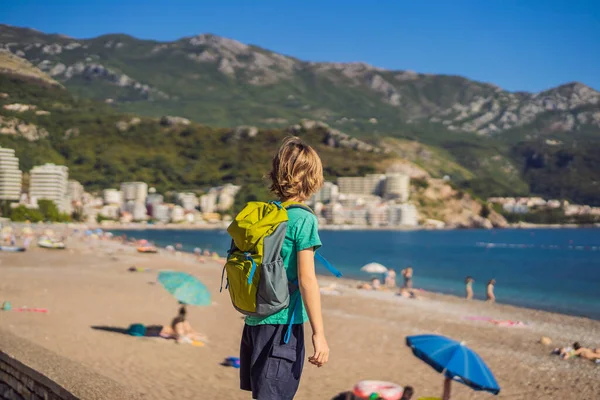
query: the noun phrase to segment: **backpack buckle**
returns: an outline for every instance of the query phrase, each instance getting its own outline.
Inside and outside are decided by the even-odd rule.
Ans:
[[[278,209],[282,209],[283,208],[282,205],[281,201],[277,201],[273,200],[268,203],[273,204],[275,204],[276,205]]]

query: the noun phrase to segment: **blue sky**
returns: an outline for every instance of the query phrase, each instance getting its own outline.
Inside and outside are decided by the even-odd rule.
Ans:
[[[61,33],[80,38],[88,38],[107,33],[125,33],[141,38],[165,41],[207,32],[232,38],[306,60],[347,62],[362,61],[388,69],[408,69],[420,72],[454,74],[493,83],[509,90],[538,91],[571,81],[580,81],[600,91],[600,0],[544,0],[411,0],[345,0],[295,0],[131,1],[98,0],[94,1],[52,0],[1,0],[0,23],[31,27],[45,32]]]

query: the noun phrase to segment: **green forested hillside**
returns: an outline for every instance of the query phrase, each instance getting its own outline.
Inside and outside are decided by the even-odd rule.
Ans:
[[[13,112],[1,108],[0,117],[5,121],[15,119],[48,131],[48,137],[30,142],[21,135],[0,134],[0,146],[14,148],[20,160],[20,169],[27,171],[33,166],[47,161],[68,165],[71,177],[93,190],[110,187],[127,180],[142,180],[162,191],[173,189],[200,188],[228,183],[247,185],[251,194],[264,188],[263,176],[269,171],[271,156],[287,133],[282,130],[261,130],[254,138],[242,134],[237,135],[230,129],[210,128],[193,123],[189,125],[180,124],[166,125],[159,120],[118,113],[106,105],[90,101],[75,100],[65,89],[45,86],[13,76],[0,76],[0,88],[9,96],[0,100],[0,105],[19,103],[37,106],[37,110],[49,111],[50,115],[36,115],[34,111]],[[317,148],[323,159],[325,171],[328,178],[343,175],[357,175],[377,171],[379,163],[388,156],[342,148],[332,148],[325,145],[322,131],[315,130],[299,134],[308,142]]]

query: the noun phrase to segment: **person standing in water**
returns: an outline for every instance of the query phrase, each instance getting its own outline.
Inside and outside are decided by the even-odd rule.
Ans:
[[[496,281],[493,279],[492,279],[488,282],[487,286],[486,299],[488,302],[495,302],[496,299],[494,293],[494,288]]]
[[[470,276],[467,276],[465,280],[466,288],[465,286],[466,295],[466,299],[468,300],[472,300],[473,298],[473,293],[472,284],[474,283],[474,279]]]
[[[385,281],[385,286],[389,288],[395,288],[396,286],[396,273],[394,269],[390,268],[386,273],[384,283]]]
[[[402,270],[401,272],[404,279],[404,284],[403,288],[408,289],[412,289],[413,285],[412,280],[413,273],[413,269],[410,265],[408,268]]]

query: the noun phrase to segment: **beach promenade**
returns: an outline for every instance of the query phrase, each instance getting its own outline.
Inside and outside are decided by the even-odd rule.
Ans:
[[[3,352],[15,352],[27,359],[27,343],[32,343],[100,375],[147,399],[250,399],[249,395],[238,390],[238,370],[220,365],[224,358],[238,355],[243,319],[231,306],[227,293],[219,293],[221,265],[211,260],[202,264],[187,254],[138,254],[135,249],[111,241],[70,238],[67,242],[68,249],[62,251],[33,248],[24,253],[0,253],[0,302],[9,300],[14,307],[47,307],[48,313],[0,311],[0,334],[8,332],[22,340],[19,349],[11,349],[15,340],[4,341]],[[416,397],[440,396],[443,377],[414,357],[405,344],[406,335],[430,333],[442,334],[464,342],[480,354],[494,373],[502,389],[500,399],[600,399],[600,366],[581,359],[563,360],[549,354],[554,346],[571,345],[575,340],[592,347],[600,347],[600,322],[591,320],[477,301],[468,302],[454,297],[426,293],[419,299],[406,299],[384,292],[358,291],[354,282],[323,277],[322,282],[324,316],[331,353],[329,364],[319,370],[306,364],[297,400],[330,399],[364,379],[386,380],[415,387]],[[203,348],[156,338],[137,338],[105,329],[126,329],[131,323],[168,324],[177,311],[178,303],[156,281],[156,272],[162,269],[180,270],[198,276],[213,293],[213,305],[205,308],[189,307],[189,320],[194,328],[209,337]],[[85,393],[77,387],[89,384],[85,380],[52,373],[40,359],[33,366],[74,394]],[[453,399],[484,399],[493,397],[456,384],[453,388]],[[500,326],[484,319],[523,321],[525,326]],[[538,343],[541,336],[551,337],[553,345],[548,347]],[[145,272],[127,272],[130,266],[151,269]],[[308,354],[313,348],[307,340]]]

